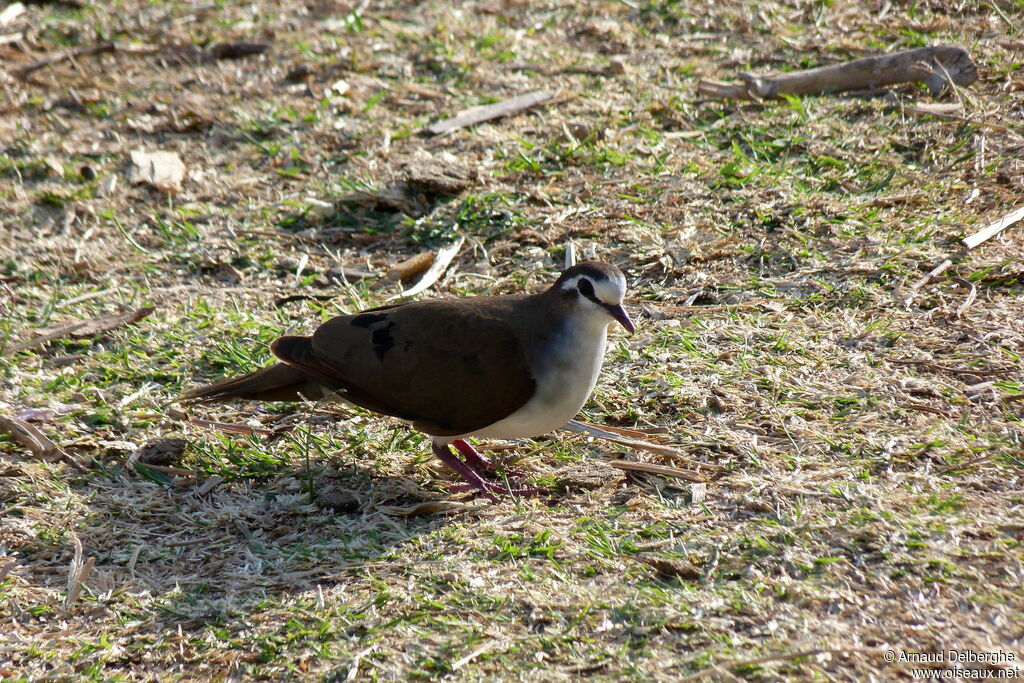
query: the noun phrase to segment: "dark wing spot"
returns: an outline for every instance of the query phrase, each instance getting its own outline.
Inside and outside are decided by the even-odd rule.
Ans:
[[[390,329],[396,324],[392,321],[385,326],[374,330],[371,336],[371,340],[375,352],[379,360],[383,361],[384,356],[394,345],[394,339],[390,333]]]
[[[350,324],[357,327],[368,328],[373,324],[387,320],[388,318],[387,314],[362,313],[351,320]]]

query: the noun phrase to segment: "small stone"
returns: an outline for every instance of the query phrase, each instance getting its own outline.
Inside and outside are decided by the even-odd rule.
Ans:
[[[168,438],[151,441],[142,446],[139,450],[138,462],[144,465],[169,466],[179,462],[187,446],[187,441],[182,438]]]
[[[593,490],[609,484],[616,484],[622,482],[625,478],[625,474],[618,469],[599,461],[591,460],[569,466],[555,473],[555,481],[559,487],[568,490]]]
[[[314,220],[322,221],[332,217],[338,212],[334,203],[312,198],[306,198],[307,205],[306,216]]]
[[[322,508],[329,509],[339,514],[351,514],[360,510],[361,504],[358,498],[350,491],[331,489],[326,491],[317,493],[316,500],[317,505]]]
[[[179,155],[174,152],[163,150],[146,151],[142,149],[130,150],[130,162],[127,173],[128,182],[132,184],[147,184],[167,193],[176,193],[181,191],[186,174],[186,167]]]
[[[291,69],[286,76],[285,80],[292,83],[296,83],[309,80],[312,77],[313,73],[312,69],[306,64],[298,64]]]
[[[681,579],[687,581],[696,581],[703,578],[703,572],[691,563],[681,559],[652,556],[638,556],[637,560],[651,567],[660,577],[672,579]]]

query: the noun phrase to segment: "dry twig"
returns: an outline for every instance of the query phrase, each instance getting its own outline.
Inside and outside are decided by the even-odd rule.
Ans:
[[[135,310],[103,316],[83,321],[73,321],[53,327],[33,331],[37,336],[15,345],[9,350],[12,354],[49,341],[67,336],[78,337],[87,337],[114,329],[123,325],[134,323],[151,314],[156,308],[147,306]]]
[[[620,460],[607,461],[610,466],[626,471],[632,471],[653,474],[682,479],[687,481],[699,483],[707,483],[708,480],[692,472],[678,468],[669,466],[643,462]]]
[[[1024,207],[1020,207],[1014,211],[1005,215],[985,228],[961,240],[968,249],[972,249],[991,238],[1015,223],[1024,219]]]
[[[464,111],[451,118],[436,122],[423,130],[432,135],[437,135],[498,118],[515,114],[544,103],[554,98],[556,92],[547,90],[540,90],[513,97],[504,101]]]
[[[418,516],[426,516],[438,514],[445,514],[460,511],[474,506],[458,501],[426,501],[406,506],[382,505],[376,507],[377,511],[389,516],[409,517]]]
[[[112,42],[66,50],[43,58],[11,72],[22,81],[36,71],[64,61],[73,60],[79,57],[118,52],[133,54],[153,54],[159,52],[162,48],[158,46],[148,45],[134,45]]]
[[[865,58],[813,69],[777,74],[759,75],[743,72],[738,75],[742,82],[698,81],[697,93],[713,99],[739,99],[752,100],[776,98],[786,94],[799,95],[870,89],[906,82],[924,82],[934,96],[950,85],[968,86],[978,78],[975,64],[966,50],[958,46],[931,46],[879,57]]]
[[[952,265],[952,261],[949,259],[945,259],[933,269],[913,283],[910,287],[911,292],[915,293],[922,287],[929,283],[934,278],[941,274]]]
[[[139,55],[147,55],[166,52],[194,58],[201,63],[225,59],[235,59],[264,52],[270,49],[270,45],[259,43],[219,43],[208,49],[202,49],[191,46],[182,47],[170,45],[142,45],[114,42],[109,42],[96,45],[86,46],[59,52],[48,56],[12,71],[17,78],[25,80],[33,73],[44,68],[66,61],[73,61],[80,57],[102,54],[120,53]]]
[[[573,420],[561,428],[567,431],[584,434],[639,450],[644,450],[666,456],[676,461],[685,463],[694,468],[709,470],[715,473],[723,473],[725,468],[718,465],[701,462],[688,457],[677,449],[624,435],[624,433],[632,430],[623,430],[616,428],[609,428]]]
[[[11,434],[12,438],[33,453],[36,457],[47,458],[55,455],[62,461],[76,469],[83,472],[89,472],[88,468],[80,464],[69,454],[58,446],[35,427],[26,421],[13,417],[0,416],[0,430],[6,431]]]
[[[269,435],[277,435],[279,430],[275,430],[234,423],[227,423],[207,420],[195,417],[187,416],[186,418],[189,423],[196,426],[212,428],[228,433],[248,435],[252,434]]]
[[[17,560],[13,559],[9,559],[0,566],[0,585],[6,580],[10,573],[17,565]]]
[[[642,304],[651,305],[662,311],[687,314],[692,313],[702,313],[725,312],[750,309],[759,306],[792,305],[826,303],[847,301],[848,297],[815,297],[811,298],[763,298],[731,304],[709,305],[676,305],[653,301],[628,300],[627,303],[637,305]]]

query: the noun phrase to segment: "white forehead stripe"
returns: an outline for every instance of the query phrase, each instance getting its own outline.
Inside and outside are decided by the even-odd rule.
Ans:
[[[614,279],[609,280],[603,278],[599,280],[592,280],[597,298],[604,303],[615,305],[622,303],[625,294],[626,284],[624,276],[616,272]]]
[[[577,289],[579,280],[584,276],[578,275],[567,280],[562,284],[561,289],[564,291],[569,291]]]
[[[581,274],[573,277],[565,281],[562,286],[563,291],[577,290],[579,281],[584,278],[589,280],[593,286],[596,298],[603,303],[613,305],[621,304],[625,296],[626,282],[623,275],[616,273],[614,278],[610,280],[605,278],[596,278]]]

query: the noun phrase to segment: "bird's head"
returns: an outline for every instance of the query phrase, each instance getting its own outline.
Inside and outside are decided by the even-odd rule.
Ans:
[[[626,281],[622,272],[613,265],[595,261],[586,261],[577,264],[564,271],[553,287],[564,296],[573,298],[575,305],[585,312],[607,316],[620,323],[631,335],[636,328],[622,305],[626,289]]]

